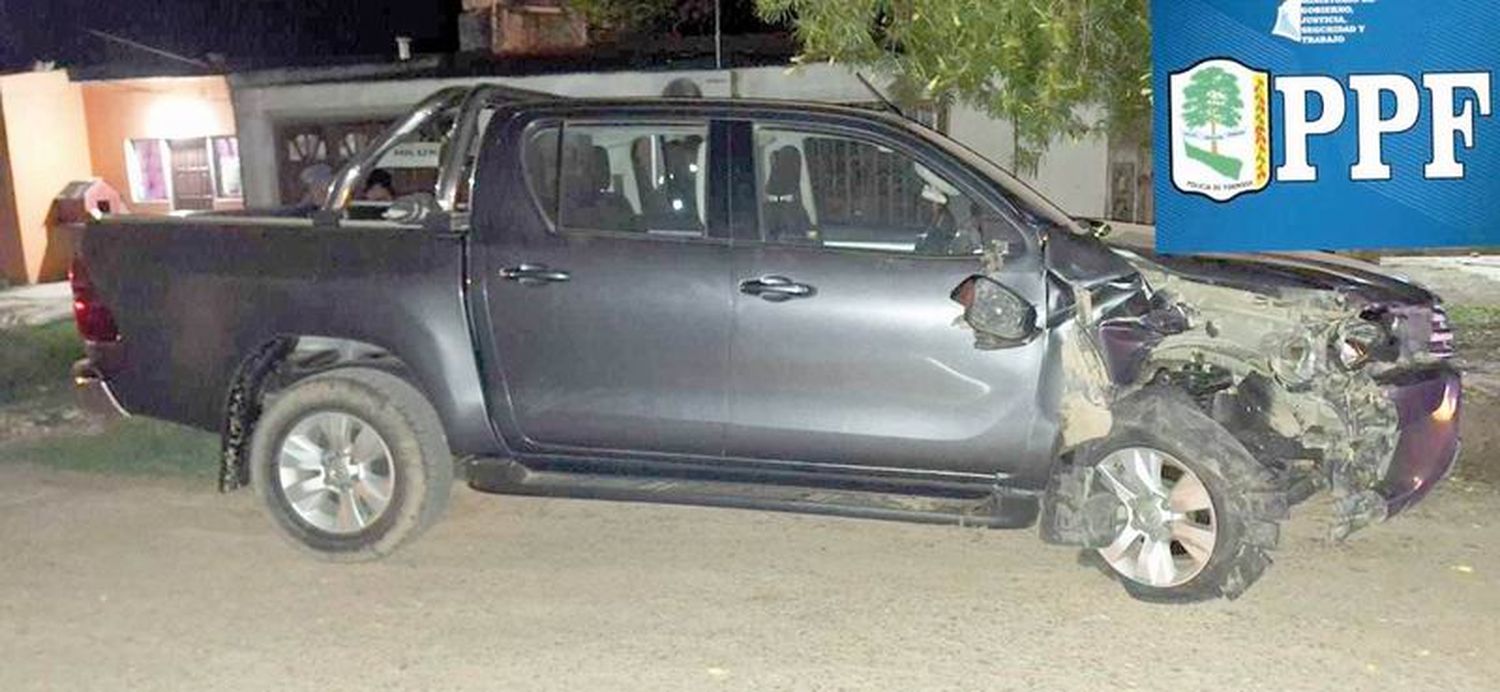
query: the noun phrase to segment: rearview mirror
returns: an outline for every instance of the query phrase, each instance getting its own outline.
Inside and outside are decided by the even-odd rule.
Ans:
[[[975,275],[968,278],[956,288],[951,297],[965,307],[964,320],[981,337],[976,345],[982,348],[1000,348],[1022,344],[1031,340],[1037,332],[1037,312],[1035,307],[1023,298],[999,282],[983,275]]]

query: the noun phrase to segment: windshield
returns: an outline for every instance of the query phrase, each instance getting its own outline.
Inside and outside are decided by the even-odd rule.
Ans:
[[[1006,170],[972,149],[946,136],[923,127],[914,127],[924,138],[965,162],[996,182],[1011,203],[1034,225],[1047,226],[1059,226],[1074,232],[1083,232],[1069,215],[1027,184]]]

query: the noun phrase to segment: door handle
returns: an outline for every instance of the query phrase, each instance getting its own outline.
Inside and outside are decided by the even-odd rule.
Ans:
[[[552,282],[564,282],[569,281],[571,277],[569,272],[563,270],[553,269],[544,264],[534,263],[523,263],[518,266],[504,268],[500,270],[499,274],[501,278],[518,282],[524,285],[539,285]]]
[[[765,300],[773,302],[781,302],[796,298],[804,298],[811,297],[816,294],[816,290],[813,286],[796,282],[784,276],[769,275],[758,278],[745,280],[740,283],[739,289],[742,293],[760,297]]]

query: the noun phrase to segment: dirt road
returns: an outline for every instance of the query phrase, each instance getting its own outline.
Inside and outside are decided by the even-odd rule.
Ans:
[[[514,689],[560,690],[1173,688],[1178,689],[1495,689],[1500,670],[1500,493],[1453,484],[1406,518],[1364,532],[1342,548],[1323,545],[1320,507],[1304,511],[1292,524],[1275,568],[1244,599],[1192,607],[1151,606],[1128,600],[1116,585],[1077,563],[1075,551],[1041,546],[1031,532],[1000,532],[724,510],[484,496],[459,487],[448,519],[405,552],[378,564],[338,566],[307,559],[274,536],[248,493],[221,497],[195,482],[86,476],[7,463],[0,475],[0,689]]]

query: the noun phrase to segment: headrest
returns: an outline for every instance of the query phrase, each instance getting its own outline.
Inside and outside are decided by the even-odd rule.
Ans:
[[[787,145],[771,153],[769,169],[763,193],[769,197],[784,197],[795,198],[800,196],[802,172],[802,154],[793,146]]]
[[[586,169],[583,178],[591,187],[595,191],[603,191],[611,188],[611,171],[608,152],[603,146],[593,146],[583,162]]]

